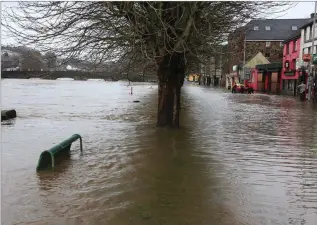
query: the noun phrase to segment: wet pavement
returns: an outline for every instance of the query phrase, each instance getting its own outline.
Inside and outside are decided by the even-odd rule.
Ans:
[[[181,118],[182,129],[176,130],[155,129],[157,87],[151,84],[133,83],[133,95],[129,95],[130,89],[125,82],[24,80],[1,80],[2,108],[15,108],[18,116],[12,123],[2,123],[2,163],[2,224],[103,224],[112,225],[167,224],[176,225],[191,224],[195,225],[224,224],[294,224],[316,225],[317,221],[317,107],[291,98],[278,96],[233,94],[217,89],[186,85],[183,89],[183,104]],[[70,159],[61,162],[54,172],[35,172],[40,153],[75,133],[83,136],[84,154],[80,156],[79,143],[73,143]]]

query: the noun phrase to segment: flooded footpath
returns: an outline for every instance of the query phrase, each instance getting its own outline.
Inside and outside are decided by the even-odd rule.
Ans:
[[[91,225],[211,225],[233,225],[238,224],[255,225],[268,224],[317,225],[317,107],[288,97],[261,95],[247,95],[227,93],[221,90],[188,85],[184,87],[180,130],[156,129],[157,86],[146,83],[134,83],[132,96],[126,82],[26,80],[1,80],[2,109],[14,108],[19,116],[11,123],[2,123],[1,132],[2,224],[9,225],[31,224],[70,225],[86,224]],[[83,137],[83,156],[79,150],[79,143],[75,142],[71,150],[71,157],[58,165],[55,172],[36,172],[36,166],[41,152],[69,137],[76,132]]]

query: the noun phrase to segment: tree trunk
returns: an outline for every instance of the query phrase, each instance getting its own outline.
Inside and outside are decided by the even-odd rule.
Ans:
[[[184,72],[185,70],[184,60],[183,56],[179,54],[171,56],[169,55],[164,57],[159,64],[157,74],[159,82],[158,85],[158,105],[157,122],[157,126],[160,127],[179,128],[179,119],[181,99],[181,88],[183,84],[185,76]]]

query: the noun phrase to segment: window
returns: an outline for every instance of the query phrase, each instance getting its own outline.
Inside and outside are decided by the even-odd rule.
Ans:
[[[294,31],[298,29],[298,27],[296,26],[292,26],[292,30]]]
[[[308,53],[306,54],[311,54],[311,47],[308,48]]]
[[[310,26],[309,29],[309,40],[312,39],[312,26]]]
[[[297,41],[295,41],[297,40],[293,41],[293,52],[296,52],[297,50]]]
[[[270,29],[271,31],[271,27],[269,26],[265,26],[265,30],[269,31]]]
[[[284,70],[289,71],[290,69],[290,64],[288,60],[285,62],[284,68],[285,66],[286,69]]]
[[[286,46],[286,54],[289,54],[289,43],[287,43]]]
[[[265,53],[265,57],[268,58],[270,57],[270,53]]]
[[[266,42],[266,47],[270,47],[271,43],[272,42],[267,41],[269,42]]]
[[[280,47],[283,47],[283,42],[280,42]]]
[[[292,50],[291,51],[291,46],[289,42],[288,46],[289,50],[288,48],[288,52],[289,54]]]
[[[287,82],[288,80],[283,79],[283,88],[282,86],[284,92],[285,91],[287,90]]]
[[[279,58],[281,58],[282,60],[283,56],[283,53],[280,52],[279,54]]]
[[[292,68],[290,69],[295,70],[296,70],[296,59],[293,59],[292,62]]]
[[[306,27],[305,32],[305,39],[306,41],[309,40],[310,31],[310,27]]]
[[[258,26],[254,26],[254,30],[256,31],[260,29],[259,28]]]

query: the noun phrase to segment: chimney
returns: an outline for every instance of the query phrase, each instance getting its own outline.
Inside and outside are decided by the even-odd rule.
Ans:
[[[314,16],[314,13],[311,13],[310,15],[310,19],[311,17],[313,20]]]

